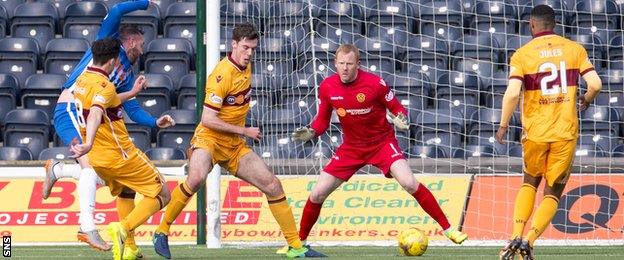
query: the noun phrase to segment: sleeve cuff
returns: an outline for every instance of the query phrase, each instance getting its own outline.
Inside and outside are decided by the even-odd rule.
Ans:
[[[221,108],[213,106],[207,103],[204,103],[204,107],[207,108],[211,109],[217,112],[218,112],[222,109]]]
[[[588,68],[581,72],[580,75],[583,76],[587,73],[595,70],[593,69],[595,68],[591,67],[589,68]]]
[[[521,81],[524,81],[524,78],[523,77],[514,75],[514,76],[509,77],[510,81],[512,79],[517,79]]]
[[[97,107],[103,110],[104,111],[105,110],[103,106],[99,104],[92,104],[91,108],[92,107]]]

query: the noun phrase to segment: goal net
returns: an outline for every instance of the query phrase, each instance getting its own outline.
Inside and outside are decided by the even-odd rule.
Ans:
[[[557,24],[554,32],[583,44],[603,81],[603,91],[589,109],[579,114],[581,130],[572,173],[556,215],[538,243],[591,245],[623,242],[624,215],[618,200],[624,190],[624,177],[621,157],[624,153],[620,115],[624,107],[622,72],[622,29],[619,3],[611,0],[570,1],[566,0],[460,1],[391,1],[369,0],[328,1],[312,0],[286,1],[261,0],[250,1],[231,1],[221,0],[221,52],[223,57],[231,48],[231,31],[235,24],[246,21],[255,24],[261,35],[253,61],[252,102],[247,125],[260,127],[263,133],[262,142],[248,142],[281,179],[298,223],[303,207],[318,174],[342,140],[340,123],[334,113],[329,130],[313,142],[303,143],[292,140],[290,134],[298,127],[308,125],[317,112],[317,85],[336,70],[333,63],[336,48],[343,43],[353,43],[361,50],[361,68],[381,76],[409,112],[410,130],[396,132],[397,139],[417,178],[432,190],[453,225],[458,226],[469,234],[471,243],[479,245],[499,244],[510,237],[515,196],[522,182],[521,118],[519,110],[514,114],[505,144],[495,143],[494,136],[500,121],[502,98],[507,85],[509,59],[515,50],[532,39],[528,20],[532,6],[544,3],[555,8]],[[374,167],[365,167],[328,198],[308,242],[326,244],[354,244],[393,245],[399,231],[412,227],[423,228],[435,245],[447,243],[439,227],[395,181],[383,178]],[[283,238],[261,193],[237,179],[224,177],[221,190],[222,208],[221,239],[225,242],[283,243]],[[584,82],[579,78],[580,93],[585,87]],[[541,187],[535,202],[542,200]]]

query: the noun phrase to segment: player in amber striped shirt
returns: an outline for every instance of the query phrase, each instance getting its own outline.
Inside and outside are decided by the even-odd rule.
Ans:
[[[510,69],[509,84],[503,99],[502,116],[499,130],[495,136],[501,144],[508,128],[508,122],[517,106],[519,98],[522,94],[522,122],[523,130],[521,141],[523,146],[524,174],[524,181],[516,197],[513,219],[513,229],[510,242],[500,253],[501,259],[513,259],[516,252],[520,253],[523,259],[533,259],[532,250],[534,242],[546,228],[556,212],[559,199],[569,176],[575,152],[578,134],[577,102],[578,81],[581,76],[588,84],[588,91],[582,96],[578,96],[581,111],[585,109],[594,99],[601,89],[601,81],[588,58],[587,53],[582,45],[557,35],[553,31],[555,24],[555,14],[553,9],[546,5],[538,5],[531,11],[530,26],[534,38],[515,52],[510,61]],[[523,238],[524,228],[533,210],[536,192],[542,178],[546,179],[544,198],[536,210],[531,227]]]

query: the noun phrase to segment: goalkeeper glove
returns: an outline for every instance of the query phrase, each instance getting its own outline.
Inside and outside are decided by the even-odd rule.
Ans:
[[[409,125],[407,119],[405,115],[401,113],[397,114],[396,116],[389,112],[388,111],[388,115],[393,124],[399,129],[401,130],[405,130],[409,129]]]
[[[311,128],[305,127],[299,127],[292,133],[292,137],[297,140],[299,140],[305,142],[310,140],[315,137],[315,130]]]

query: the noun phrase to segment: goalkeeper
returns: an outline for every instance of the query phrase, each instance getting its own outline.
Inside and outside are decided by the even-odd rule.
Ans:
[[[349,180],[361,167],[370,164],[380,169],[386,178],[395,178],[406,191],[413,196],[426,212],[438,222],[444,231],[445,236],[455,243],[460,245],[468,236],[452,227],[431,192],[416,180],[398,145],[393,128],[386,118],[387,109],[394,125],[403,131],[409,128],[406,116],[406,109],[401,105],[385,82],[380,77],[359,69],[359,50],[352,44],[343,44],[337,49],[335,63],[337,73],[325,79],[319,87],[319,111],[310,126],[297,129],[293,134],[293,138],[303,141],[308,141],[322,134],[328,128],[332,110],[335,109],[342,127],[344,140],[330,161],[321,172],[318,181],[312,190],[303,211],[299,235],[302,241],[306,240],[313,226],[318,219],[323,202],[332,192],[344,182]]]

